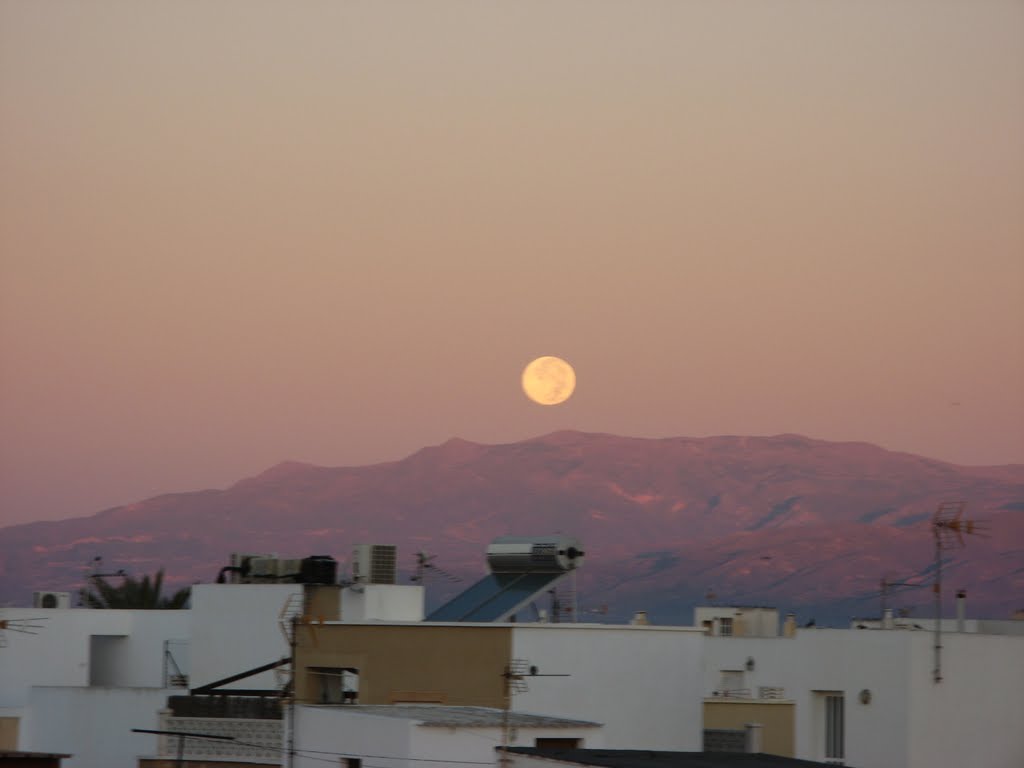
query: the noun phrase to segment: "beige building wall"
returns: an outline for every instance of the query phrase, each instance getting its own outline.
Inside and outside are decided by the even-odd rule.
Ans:
[[[762,727],[762,752],[769,754],[790,757],[795,756],[794,723],[795,705],[790,701],[739,700],[731,701],[709,700],[704,701],[704,729],[730,729],[743,730],[747,723],[760,723]]]
[[[310,621],[335,621],[340,620],[341,587],[336,585],[304,585],[304,613]]]
[[[397,702],[424,701],[453,705],[504,706],[504,680],[502,675],[511,657],[512,631],[509,626],[467,626],[323,624],[299,628],[296,644],[296,697],[299,702],[314,703],[318,686],[318,669],[358,669],[359,677],[359,704],[388,704]]]
[[[138,758],[138,768],[275,768],[277,764],[239,761],[216,760],[184,759],[180,762],[173,758]]]
[[[19,722],[20,718],[16,717],[0,717],[0,751],[18,751]]]

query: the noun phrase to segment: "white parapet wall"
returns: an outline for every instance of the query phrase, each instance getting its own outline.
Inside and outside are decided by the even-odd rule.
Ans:
[[[703,689],[710,698],[723,687],[746,691],[754,699],[764,690],[793,702],[796,758],[826,760],[827,700],[841,698],[844,763],[861,768],[928,768],[967,765],[989,768],[1020,768],[1024,763],[1024,730],[1020,727],[1024,710],[1024,637],[950,633],[942,635],[942,683],[933,681],[934,636],[931,632],[898,630],[800,629],[793,638],[707,638]]]
[[[301,607],[302,584],[262,584],[252,585],[208,584],[193,586],[192,599],[193,628],[190,645],[191,677],[190,687],[195,688],[247,670],[259,667],[288,656],[290,652],[288,640],[280,625],[282,613],[290,602]],[[281,681],[273,670],[228,684],[227,688],[268,689],[279,687]]]
[[[604,724],[604,746],[615,749],[702,750],[702,653],[705,637],[699,628],[565,624],[522,624],[513,629],[512,657],[537,667],[541,676],[524,678],[528,690],[513,697],[514,710],[594,721]]]
[[[344,589],[341,594],[341,618],[343,622],[386,621],[410,621],[416,622],[424,620],[424,587],[417,585],[368,584],[358,584]]]
[[[139,755],[154,754],[157,736],[132,732],[132,728],[159,729],[159,712],[170,695],[181,692],[156,688],[36,687],[31,690],[30,702],[31,714],[23,728],[24,743],[19,747],[25,751],[72,754],[61,764],[66,768],[135,768]]]

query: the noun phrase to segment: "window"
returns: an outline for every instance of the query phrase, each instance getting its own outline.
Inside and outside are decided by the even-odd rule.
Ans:
[[[314,667],[309,669],[311,677],[311,695],[315,702],[321,704],[345,704],[358,702],[358,671],[351,668],[334,668]]]
[[[719,636],[733,636],[733,618],[723,617],[719,619]]]

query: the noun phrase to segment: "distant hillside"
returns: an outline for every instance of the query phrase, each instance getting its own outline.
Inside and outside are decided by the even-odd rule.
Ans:
[[[285,557],[328,553],[345,562],[355,543],[397,543],[403,568],[411,572],[416,551],[430,551],[444,569],[471,579],[483,572],[485,546],[495,535],[564,532],[583,538],[588,559],[580,574],[580,606],[594,619],[603,605],[616,620],[645,608],[655,621],[689,620],[691,606],[712,590],[719,601],[778,605],[821,616],[877,612],[877,586],[883,575],[903,581],[925,578],[933,565],[929,519],[940,501],[966,500],[969,516],[985,519],[992,537],[971,539],[966,548],[950,553],[949,588],[968,588],[972,615],[1002,616],[1024,605],[1024,466],[962,467],[861,443],[834,443],[797,436],[640,439],[574,432],[560,432],[516,443],[486,446],[455,439],[394,462],[362,467],[329,468],[286,462],[226,489],[164,495],[81,518],[0,528],[0,603],[27,604],[34,589],[76,589],[91,558],[101,555],[108,566],[142,574],[164,566],[174,584],[212,580],[232,551],[275,552]],[[929,605],[929,594],[911,590],[897,597],[897,603]],[[434,601],[458,588],[440,582],[430,587]]]

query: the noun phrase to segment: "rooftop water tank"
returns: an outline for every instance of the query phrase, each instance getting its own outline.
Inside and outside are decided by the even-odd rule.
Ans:
[[[584,554],[579,539],[561,534],[543,537],[523,537],[509,536],[496,538],[487,548],[487,560],[491,573],[567,572],[582,565]]]

